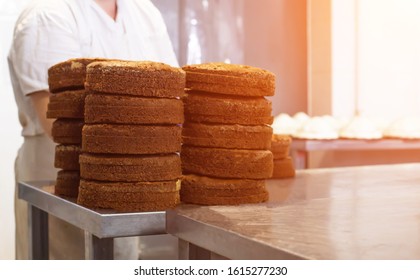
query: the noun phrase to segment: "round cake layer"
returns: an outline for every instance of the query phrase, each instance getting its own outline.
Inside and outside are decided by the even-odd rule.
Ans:
[[[53,122],[52,127],[52,135],[54,143],[65,144],[81,144],[82,140],[82,130],[84,123],[83,119],[58,119]]]
[[[85,101],[85,123],[92,123],[125,124],[182,124],[184,119],[183,102],[179,99],[157,98],[146,98],[130,96],[95,94],[89,94]]]
[[[226,197],[243,196],[254,195],[259,194],[266,190],[265,185],[265,180],[234,179],[224,179],[207,177],[203,176],[193,175],[184,175],[182,179],[181,188],[181,201],[183,193],[194,193],[203,196],[221,196]]]
[[[79,191],[79,197],[90,200],[94,200],[116,202],[127,202],[131,203],[138,202],[151,202],[159,200],[168,200],[175,196],[178,191],[173,188],[173,190],[164,192],[160,191],[155,192],[150,189],[146,191],[144,187],[140,187],[141,191],[136,191],[139,187],[140,184],[138,182],[137,186],[132,186],[130,189],[110,186],[113,183],[108,183],[108,186],[102,186],[102,188],[98,188],[95,185],[91,184],[87,181],[82,180],[80,184]],[[159,182],[155,182],[156,186]]]
[[[55,149],[55,160],[54,165],[56,168],[60,168],[64,170],[78,170],[80,169],[79,162],[79,156],[81,152],[81,147],[78,145],[57,145]]]
[[[284,159],[274,160],[273,163],[273,174],[272,178],[274,179],[278,179],[294,177],[295,175],[295,171],[293,163],[291,157],[288,157]]]
[[[272,105],[270,101],[262,97],[251,97],[247,98],[241,97],[227,96],[211,94],[200,92],[189,91],[189,93],[184,99],[184,103],[185,117],[187,121],[199,123],[235,124],[246,125],[268,125],[272,123],[273,119],[271,115],[272,109]]]
[[[79,159],[81,176],[83,179],[100,181],[123,182],[154,181],[167,181],[180,179],[181,174],[181,164],[179,156],[177,154],[173,154],[150,156],[131,156],[125,155],[123,156],[103,155],[81,154]]]
[[[288,135],[282,135],[274,134],[272,138],[271,146],[271,150],[273,154],[273,158],[276,159],[283,159],[289,156],[290,144],[291,146],[292,138]]]
[[[72,197],[76,197],[78,196],[78,192],[80,179],[79,172],[77,171],[72,171],[60,170],[57,174],[56,185],[55,183],[54,193],[58,195],[62,195]]]
[[[273,157],[271,152],[267,150],[248,150],[230,149],[210,148],[183,146],[181,152],[182,168],[185,173],[199,174],[212,177],[225,178],[252,179],[262,179],[271,178],[273,167]]]
[[[155,201],[151,202],[127,202],[107,201],[103,201],[88,197],[79,196],[77,202],[79,204],[89,208],[98,208],[113,209],[120,212],[140,212],[163,211],[172,208],[176,207],[180,202],[179,193],[175,192],[170,198],[163,199],[159,199]]]
[[[117,94],[145,96],[150,97],[162,97],[173,98],[180,97],[184,94],[185,82],[185,72],[179,68],[175,68],[163,63],[144,61],[110,61],[108,62],[98,62],[90,64],[87,69],[86,88],[97,92]]]
[[[81,180],[80,186],[93,192],[112,193],[116,192],[125,193],[145,193],[143,192],[152,193],[174,192],[180,190],[180,180],[164,181],[148,182],[144,181],[132,182],[115,182],[97,181]]]
[[[72,91],[66,91],[51,95],[49,100],[47,114],[47,118],[59,118],[84,119],[84,102],[86,95],[86,90],[74,90]]]
[[[263,191],[259,194],[250,195],[242,196],[213,196],[201,195],[197,193],[189,192],[183,192],[183,194],[181,190],[181,201],[185,203],[189,203],[203,205],[236,205],[243,204],[260,203],[264,202],[268,200],[269,196],[267,191]]]
[[[260,150],[269,149],[271,144],[272,128],[268,126],[254,126],[232,125],[221,125],[193,123],[190,122],[183,125],[182,134],[182,140],[183,144],[192,146],[224,148],[243,149],[255,149]]]
[[[53,93],[70,89],[83,89],[85,81],[86,75],[86,69],[87,65],[93,62],[99,61],[103,61],[106,59],[98,58],[78,58],[72,59],[54,65],[48,69],[48,76],[49,90]]]
[[[161,154],[179,152],[181,147],[181,127],[176,125],[168,126],[152,126],[130,125],[120,125],[98,124],[92,125],[84,125],[82,133],[82,149],[84,152],[95,153],[118,154]]]
[[[221,63],[203,63],[205,64],[188,65],[183,67],[183,69],[186,73],[186,88],[202,91],[231,95],[254,96],[273,96],[275,92],[275,75],[269,71],[254,67],[244,65],[240,65]]]

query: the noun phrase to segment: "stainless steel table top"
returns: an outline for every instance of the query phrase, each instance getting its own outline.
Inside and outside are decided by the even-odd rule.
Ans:
[[[18,197],[26,201],[30,204],[48,213],[74,225],[100,238],[109,238],[131,236],[154,235],[166,233],[165,228],[165,211],[153,212],[142,212],[120,213],[110,210],[98,209],[92,210],[76,204],[75,199],[58,196],[53,193],[53,182],[43,181],[35,182],[19,182],[18,187]]]
[[[185,241],[230,259],[420,259],[420,164],[406,164],[305,170],[297,172],[297,178],[267,181],[267,187],[271,198],[267,203],[232,206],[209,206],[183,205],[167,212],[167,231]]]

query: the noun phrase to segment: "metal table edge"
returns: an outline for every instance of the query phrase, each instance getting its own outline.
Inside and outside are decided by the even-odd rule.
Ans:
[[[51,194],[32,185],[31,182],[18,182],[18,198],[26,201],[30,204],[75,226],[87,231],[100,238],[133,236],[142,235],[133,233],[129,234],[107,234],[104,230],[105,224],[107,224],[107,220],[116,216],[125,216],[125,218],[133,217],[137,216],[150,215],[151,212],[133,213],[127,213],[129,214],[122,213],[102,214],[90,209],[74,203],[63,198]],[[86,215],[90,221],[98,221],[97,224],[90,222],[85,222],[81,225],[76,223],[76,221],[68,213],[73,210]],[[66,208],[59,212],[53,212],[46,206],[59,202]],[[165,224],[164,222],[161,229],[152,231],[145,235],[162,234],[166,233]],[[154,215],[162,215],[165,220],[165,211],[160,211],[158,212],[153,212]],[[36,199],[29,199],[30,196],[36,197]],[[47,203],[40,203],[44,201]]]
[[[214,225],[210,225],[198,220],[184,216],[184,215],[177,213],[176,209],[171,209],[166,211],[166,228],[167,232],[183,240],[230,259],[236,259],[240,260],[251,259],[261,260],[265,259],[278,260],[305,260],[309,259],[305,257],[285,249],[279,249],[272,247],[265,243],[258,241],[249,239],[248,237],[242,235],[231,231],[225,230],[222,228]],[[178,231],[177,228],[179,224],[183,224],[184,228],[182,229],[188,229],[188,226],[194,226],[195,230],[220,236],[220,234],[225,234],[230,239],[237,239],[237,242],[225,242],[226,246],[222,246],[223,249],[213,248],[205,243],[204,239],[199,237],[197,234],[188,234]],[[230,244],[235,247],[237,246],[245,248],[249,248],[256,244],[258,246],[258,250],[253,253],[253,257],[240,256],[236,253],[230,253],[235,250],[228,250]]]

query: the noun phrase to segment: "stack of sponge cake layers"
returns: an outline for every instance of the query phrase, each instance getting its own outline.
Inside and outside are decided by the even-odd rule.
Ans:
[[[288,135],[274,134],[272,139],[271,150],[273,154],[273,174],[272,178],[279,179],[294,177],[295,175],[295,170],[292,159],[289,155],[290,150],[290,146],[292,142],[292,138]]]
[[[181,202],[208,205],[234,205],[248,203],[259,203],[268,200],[268,195],[264,181],[272,176],[273,166],[273,156],[270,150],[272,134],[272,114],[271,102],[263,97],[274,95],[275,85],[275,76],[269,71],[249,66],[220,63],[208,63],[204,64],[183,66],[186,73],[186,96],[184,98],[185,121],[182,132],[183,142],[181,155],[183,174],[181,189]]]
[[[81,180],[79,190],[78,203],[91,208],[108,208],[123,212],[132,211],[156,211],[174,207],[179,203],[179,194],[181,171],[181,163],[179,155],[181,147],[181,125],[184,119],[183,104],[180,98],[184,93],[185,73],[182,69],[170,67],[169,65],[153,62],[107,61],[92,63],[87,68],[86,87],[89,91],[85,103],[85,125],[82,132],[82,153],[80,157],[80,168]]]
[[[54,166],[62,170],[58,172],[55,187],[55,194],[73,197],[77,197],[80,178],[79,173],[79,155],[81,151],[82,129],[84,122],[84,104],[86,93],[84,87],[86,72],[86,68],[89,63],[100,60],[98,59],[86,59],[73,59],[59,63],[51,67],[48,71],[48,75],[49,89],[52,94],[48,105],[47,118],[57,119],[53,122],[52,129],[52,135],[54,142],[58,144],[56,147]]]

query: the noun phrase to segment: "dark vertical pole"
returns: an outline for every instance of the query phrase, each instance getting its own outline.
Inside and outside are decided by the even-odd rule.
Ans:
[[[48,225],[48,214],[42,210],[34,206],[30,205],[28,207],[29,214],[28,212],[29,242],[29,258],[36,260],[49,260]]]

